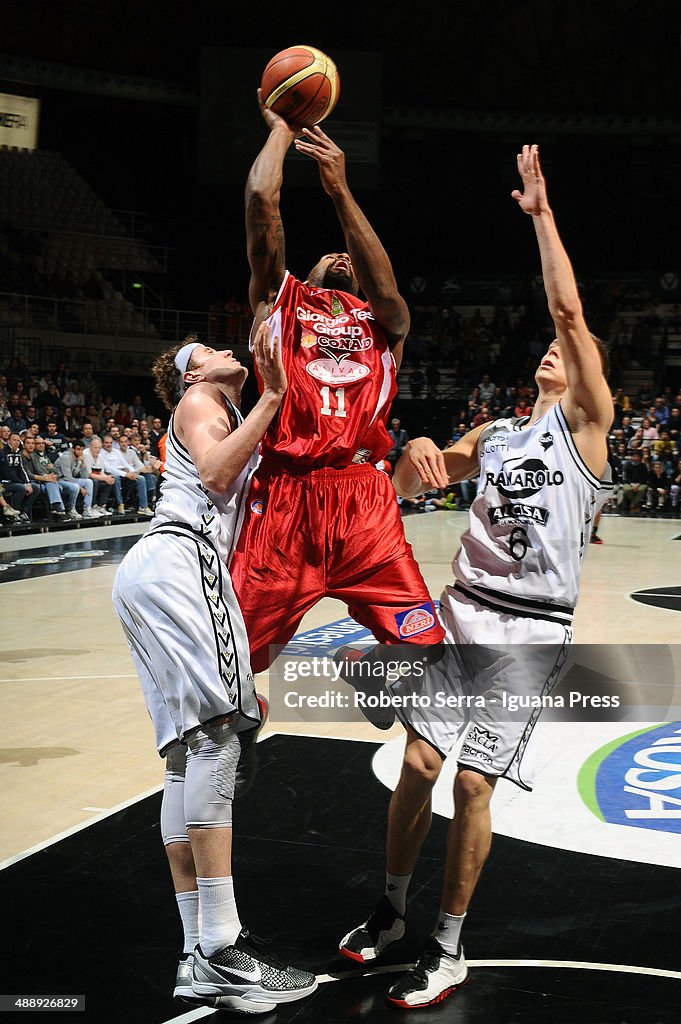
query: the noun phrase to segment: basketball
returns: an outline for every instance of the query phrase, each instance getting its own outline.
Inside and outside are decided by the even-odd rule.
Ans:
[[[282,50],[271,59],[264,70],[261,83],[262,94],[265,105],[290,124],[303,127],[309,127],[322,121],[331,113],[339,97],[340,83],[336,65],[325,53],[311,46],[299,45]]]

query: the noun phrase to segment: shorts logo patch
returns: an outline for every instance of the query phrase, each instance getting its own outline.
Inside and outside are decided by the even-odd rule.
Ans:
[[[260,499],[256,499],[251,502],[250,508],[253,513],[257,515],[263,515],[265,506],[264,507],[264,502]]]
[[[422,605],[397,614],[395,616],[395,620],[398,627],[399,635],[404,638],[408,638],[426,631],[434,626],[436,622],[433,605],[429,602]]]
[[[474,725],[470,730],[469,737],[470,742],[477,744],[495,753],[499,740],[499,736],[493,734],[483,728]]]

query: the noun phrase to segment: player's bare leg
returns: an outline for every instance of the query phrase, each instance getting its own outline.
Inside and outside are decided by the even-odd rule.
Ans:
[[[459,769],[454,784],[455,815],[449,827],[442,904],[442,910],[448,914],[460,916],[466,913],[476,885],[491,846],[491,823],[490,804],[497,779],[469,769]]]
[[[385,891],[369,918],[346,935],[341,941],[339,948],[343,956],[356,962],[365,963],[378,957],[388,946],[401,939],[405,933],[406,899],[408,886],[424,840],[429,830],[432,816],[431,805],[431,793],[442,767],[442,759],[437,752],[411,729],[407,729],[407,742],[400,779],[390,801],[388,820],[386,885]]]

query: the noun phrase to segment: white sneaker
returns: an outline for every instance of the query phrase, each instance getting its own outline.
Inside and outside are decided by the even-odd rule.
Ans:
[[[100,518],[101,513],[93,507],[89,507],[91,508],[84,509],[83,518],[90,518],[88,519],[96,518]]]
[[[148,507],[138,509],[138,514],[153,517],[154,513],[152,509]]]
[[[72,520],[80,520],[84,517],[73,508],[66,511],[66,518]]]
[[[405,1008],[417,1008],[430,1006],[439,1003],[467,981],[468,971],[462,947],[457,958],[445,952],[432,935],[427,941],[423,952],[414,967],[406,973],[389,989],[387,1000],[390,1005]]]

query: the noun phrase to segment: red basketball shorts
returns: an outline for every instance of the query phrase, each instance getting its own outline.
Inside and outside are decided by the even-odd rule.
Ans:
[[[444,634],[410,545],[406,541],[393,487],[388,477],[370,465],[355,465],[342,469],[326,468],[304,472],[273,470],[264,462],[255,474],[247,501],[246,517],[230,569],[235,592],[243,614],[249,638],[253,671],[263,671],[294,634],[304,614],[325,595],[345,602],[352,617],[384,644],[416,643],[421,645],[441,643]]]

